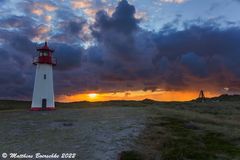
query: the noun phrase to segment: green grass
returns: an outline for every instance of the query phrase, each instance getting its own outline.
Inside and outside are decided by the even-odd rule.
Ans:
[[[240,148],[233,144],[228,141],[222,134],[205,131],[200,132],[199,130],[195,130],[184,127],[187,122],[181,121],[183,120],[169,118],[165,118],[166,122],[165,127],[171,135],[167,136],[167,139],[162,147],[158,148],[161,153],[163,160],[183,160],[188,159],[201,160],[205,159],[209,160],[222,159],[231,160],[235,158],[240,158]]]
[[[156,104],[149,107],[150,115],[146,123],[146,127],[138,139],[137,144],[142,147],[139,150],[147,156],[149,160],[153,159],[170,160],[240,160],[240,116],[240,109],[239,102],[208,102],[204,103],[188,102],[183,103],[168,103]]]
[[[68,103],[56,102],[55,104],[57,109],[74,109],[85,108],[104,107],[144,107],[150,104],[159,103],[161,102],[156,102],[148,100],[140,101],[136,101],[132,100],[134,101],[115,101],[97,102],[87,102],[89,101],[73,102]],[[7,100],[0,100],[0,111],[13,110],[29,110],[31,107],[31,101],[25,101]]]
[[[30,101],[23,101],[7,100],[0,100],[0,110],[19,110],[26,109],[30,109],[31,103]]]

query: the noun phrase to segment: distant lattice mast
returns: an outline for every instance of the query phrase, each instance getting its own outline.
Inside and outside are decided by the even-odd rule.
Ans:
[[[206,97],[205,98],[204,91],[202,89],[199,94],[198,100],[203,101],[204,101]]]

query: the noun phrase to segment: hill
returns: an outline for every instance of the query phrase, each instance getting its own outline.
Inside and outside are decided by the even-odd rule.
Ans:
[[[98,102],[90,102],[86,101],[72,102],[66,103],[60,102],[56,102],[57,109],[58,108],[83,108],[88,107],[86,108],[95,107],[104,107],[111,106],[120,107],[118,106],[125,107],[142,107],[150,105],[166,104],[171,103],[183,103],[181,102],[162,102],[149,99],[145,99],[141,101],[129,100],[117,100]],[[29,109],[31,105],[31,101],[27,101],[9,100],[0,100],[0,110],[6,110],[25,109]],[[211,98],[205,98],[204,101],[207,102],[236,102],[240,101],[240,95],[229,95],[225,94],[220,96]],[[189,102],[200,102],[203,100],[199,99],[195,99],[191,101]]]
[[[129,101],[121,100],[116,100],[100,102],[90,102],[86,101],[72,102],[66,103],[60,102],[56,102],[57,109],[58,108],[73,108],[71,109],[78,108],[82,108],[101,107],[113,107],[111,106],[120,107],[142,107],[148,105],[161,103],[156,101],[148,99],[146,99],[141,101],[127,100]],[[26,109],[30,109],[31,103],[31,101],[27,101],[9,100],[0,100],[0,110],[11,110]]]
[[[234,102],[236,101],[240,101],[240,95],[232,95],[224,94],[222,95],[221,95],[217,97],[209,98],[205,98],[204,101],[208,101],[206,102],[210,101],[211,103],[211,101],[220,102],[226,102],[230,101]],[[198,102],[202,101],[202,99],[196,98],[198,99],[192,100]]]

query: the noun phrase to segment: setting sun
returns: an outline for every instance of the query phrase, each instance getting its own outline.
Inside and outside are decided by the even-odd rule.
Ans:
[[[98,94],[94,93],[90,93],[92,94],[88,94],[88,97],[92,99],[93,99],[97,98]]]

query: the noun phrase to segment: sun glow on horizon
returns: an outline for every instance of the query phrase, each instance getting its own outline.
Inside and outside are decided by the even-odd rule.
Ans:
[[[94,102],[99,101],[120,100],[139,100],[150,99],[160,101],[187,101],[198,98],[199,92],[197,91],[153,91],[155,92],[149,91],[143,91],[139,90],[141,91],[127,91],[111,93],[84,93],[69,95],[64,95],[57,98],[57,101],[62,102],[67,102],[86,101]],[[212,92],[205,92],[205,96],[207,97],[211,97],[218,96],[219,94]]]
[[[89,95],[88,93],[88,97],[92,99],[96,99],[98,95],[99,94],[94,93],[90,93]]]

